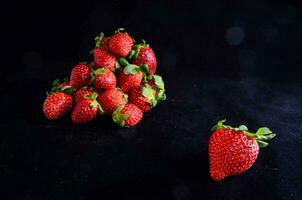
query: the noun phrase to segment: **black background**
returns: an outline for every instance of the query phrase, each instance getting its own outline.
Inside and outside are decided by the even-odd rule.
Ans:
[[[241,1],[237,0],[219,1],[123,1],[112,1],[54,2],[9,2],[1,7],[2,26],[1,31],[2,76],[1,85],[0,182],[0,199],[105,199],[177,199],[301,199],[302,162],[301,157],[302,100],[301,81],[302,7],[298,1]],[[139,125],[130,129],[117,129],[109,118],[101,118],[87,125],[73,126],[68,116],[56,122],[45,121],[41,110],[46,91],[50,86],[53,79],[66,77],[74,65],[81,61],[90,61],[91,57],[89,53],[94,44],[93,38],[102,31],[110,35],[117,27],[125,27],[130,34],[137,39],[144,38],[154,49],[158,58],[158,72],[165,80],[168,100],[146,114]],[[233,125],[245,124],[254,131],[261,126],[269,126],[277,135],[268,148],[262,149],[254,166],[244,174],[217,182],[212,181],[208,174],[207,144],[211,126],[224,117]]]

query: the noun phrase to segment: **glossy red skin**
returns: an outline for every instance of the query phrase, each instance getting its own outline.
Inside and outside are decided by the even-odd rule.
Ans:
[[[109,44],[110,37],[103,37],[101,41],[100,48],[103,50],[110,52],[109,46],[108,42]]]
[[[210,175],[213,180],[218,181],[222,180],[226,177],[235,175],[240,174],[244,172],[250,168],[256,160],[259,152],[259,147],[255,139],[247,136],[241,131],[236,131],[232,129],[220,128],[213,132],[209,140],[209,153],[210,171]]]
[[[142,81],[143,74],[140,70],[137,74],[125,74],[123,70],[122,69],[119,73],[118,82],[119,88],[125,93],[127,93],[131,88],[140,86],[140,85]]]
[[[114,35],[113,35],[109,41],[109,48],[111,52],[115,55],[119,57],[126,57],[130,52],[131,51],[134,44],[133,39],[126,33],[118,33]]]
[[[95,48],[93,52],[93,56],[94,58],[93,62],[96,69],[97,68],[106,67],[112,71],[116,70],[115,69],[116,61],[117,61],[115,56],[111,53],[100,48]]]
[[[142,117],[143,117],[143,113],[138,107],[133,104],[129,104],[131,103],[128,104],[127,103],[121,111],[121,114],[127,114],[128,116],[128,118],[124,120],[125,122],[125,127],[130,127],[134,126],[141,121]]]
[[[117,89],[107,89],[109,90],[105,90],[102,94],[97,97],[97,99],[105,113],[109,115],[113,115],[112,114],[119,106],[127,103],[126,99],[125,98],[125,94],[121,91]]]
[[[75,92],[74,96],[74,100],[75,104],[76,104],[83,100],[83,98],[84,100],[86,96],[90,96],[92,94],[93,90],[90,88],[83,88],[79,89],[79,90]]]
[[[73,68],[70,77],[70,84],[73,88],[78,89],[82,87],[90,85],[90,75],[91,71],[89,65],[87,64],[79,64]]]
[[[131,88],[128,93],[129,103],[131,103],[135,105],[139,108],[144,112],[146,112],[152,109],[152,107],[149,103],[149,99],[145,97],[142,95],[142,91],[141,87],[134,87],[136,88]]]
[[[69,95],[62,92],[55,92],[57,93],[50,94],[45,100],[43,106],[43,112],[45,117],[49,120],[54,120],[59,118],[68,112],[72,107],[72,97]]]
[[[97,117],[98,109],[96,106],[95,108],[90,105],[92,102],[92,100],[88,99],[83,99],[83,100],[77,103],[74,108],[71,115],[72,121],[75,124],[80,124],[89,122],[93,120]]]
[[[157,60],[154,51],[149,47],[144,47],[140,48],[140,51],[137,58],[133,60],[133,63],[139,66],[144,65],[142,64],[147,64],[148,66],[148,74],[152,75],[155,74],[157,66]]]
[[[97,75],[94,82],[94,86],[97,91],[102,91],[107,89],[111,89],[116,87],[117,81],[115,76],[113,72],[106,68],[104,68],[104,74],[101,74]]]

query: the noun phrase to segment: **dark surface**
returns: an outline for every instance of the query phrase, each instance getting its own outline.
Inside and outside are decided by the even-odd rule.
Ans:
[[[74,3],[66,5],[34,2],[8,6],[4,13],[6,21],[5,41],[2,48],[6,50],[4,54],[3,69],[4,77],[1,81],[1,90],[0,177],[1,199],[57,200],[62,199],[173,199],[177,200],[202,199],[302,199],[301,187],[302,177],[301,140],[302,118],[301,61],[302,9],[298,3],[281,1],[253,1],[242,3],[234,1],[174,2],[154,1],[147,3],[140,1],[119,1]],[[86,125],[76,126],[71,124],[69,116],[55,122],[50,122],[44,119],[41,108],[45,95],[44,91],[48,89],[53,79],[66,76],[77,62],[91,59],[88,53],[93,46],[93,38],[100,30],[110,34],[117,27],[124,27],[136,38],[144,37],[154,49],[158,58],[158,72],[165,80],[168,100],[146,114],[140,124],[130,129],[119,129],[106,116]],[[207,146],[211,126],[225,117],[231,125],[245,124],[253,131],[262,126],[267,126],[277,134],[268,147],[261,150],[258,159],[252,168],[242,175],[215,182],[209,178]]]

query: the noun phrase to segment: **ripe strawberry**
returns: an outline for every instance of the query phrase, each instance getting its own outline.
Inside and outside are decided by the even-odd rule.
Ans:
[[[89,96],[94,92],[93,89],[88,87],[89,88],[84,87],[80,89],[75,92],[74,97],[74,103],[77,104],[81,101],[85,99]]]
[[[104,33],[100,33],[100,35],[96,37],[95,38],[95,43],[96,41],[95,47],[109,52],[110,51],[109,48],[108,43],[110,39],[110,37],[104,37]]]
[[[119,57],[126,57],[132,49],[134,42],[131,36],[130,37],[127,33],[119,32],[123,30],[124,29],[118,29],[116,33],[110,38],[109,43],[109,48],[112,53]]]
[[[96,90],[98,91],[102,91],[106,89],[116,88],[116,78],[113,72],[106,68],[100,68],[93,72],[93,84]]]
[[[113,120],[118,126],[123,127],[130,127],[134,126],[142,119],[143,113],[138,107],[133,104],[125,104],[127,105],[122,105],[117,108],[112,114]]]
[[[49,120],[54,120],[59,118],[65,114],[71,109],[72,105],[72,99],[71,95],[69,95],[63,92],[54,92],[56,93],[49,94],[45,100],[43,106],[43,110],[45,117]]]
[[[92,94],[76,104],[72,112],[72,117],[71,115],[72,121],[73,123],[78,124],[89,122],[95,119],[97,115],[98,111],[101,111],[101,108],[99,104],[96,100],[97,96],[98,96],[96,92],[95,94],[94,91]]]
[[[131,64],[130,64],[123,58],[122,58],[119,60],[124,59],[124,61],[122,61],[127,63],[125,68],[122,70],[120,70],[118,80],[118,84],[121,90],[125,93],[127,93],[131,88],[140,86],[144,73],[145,72],[149,70],[144,66],[139,66],[141,67]]]
[[[73,88],[78,89],[82,87],[90,85],[90,75],[91,71],[90,66],[86,63],[81,63],[77,65],[72,69],[72,71],[70,77],[70,84]]]
[[[259,147],[264,147],[268,145],[268,143],[263,141],[271,139],[276,136],[266,127],[261,128],[260,127],[256,133],[250,133],[246,126],[242,125],[238,128],[234,128],[227,126],[222,123],[225,121],[219,121],[217,125],[213,127],[212,132],[213,132],[209,140],[209,151],[210,173],[211,178],[216,181],[220,181],[226,177],[235,175],[240,174],[244,172],[250,168],[256,160],[259,152]]]
[[[127,103],[127,95],[122,92],[121,90],[114,88],[113,89],[109,89],[103,92],[97,99],[105,113],[111,115],[119,106]]]
[[[143,112],[149,111],[151,108],[156,106],[157,102],[156,97],[155,90],[153,90],[149,84],[145,84],[139,87],[131,88],[128,93],[129,98],[129,102],[135,105],[140,108]]]
[[[165,89],[164,83],[161,76],[157,75],[150,75],[146,77],[146,81],[151,87],[153,89],[156,91],[156,99],[157,101],[161,101],[166,100]]]
[[[97,68],[106,67],[112,71],[113,71],[118,68],[119,68],[118,63],[115,56],[109,52],[104,50],[100,48],[95,48],[93,51],[94,60],[93,62],[95,67]]]
[[[157,60],[154,52],[144,40],[141,41],[144,41],[140,44],[136,44],[131,52],[130,51],[129,58],[132,59],[133,59],[133,64],[139,65],[139,66],[143,65],[147,65],[149,70],[148,69],[148,74],[152,75],[155,74],[157,65]]]

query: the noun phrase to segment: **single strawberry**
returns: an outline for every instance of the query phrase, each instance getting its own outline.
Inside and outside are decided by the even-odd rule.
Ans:
[[[78,89],[82,87],[90,85],[90,77],[91,71],[90,66],[86,63],[81,63],[77,65],[72,69],[72,71],[70,77],[70,84],[73,88]]]
[[[92,76],[93,78],[92,82],[93,81],[94,88],[98,91],[102,91],[107,89],[111,89],[116,87],[116,78],[113,72],[106,68],[100,68],[94,71]]]
[[[114,71],[119,68],[119,64],[117,61],[115,56],[108,51],[104,50],[100,48],[95,48],[93,51],[93,56],[94,58],[93,63],[95,67],[95,68],[99,68],[106,67],[112,71]]]
[[[149,84],[145,84],[139,87],[131,88],[128,93],[129,101],[129,102],[135,105],[140,108],[143,112],[149,111],[151,108],[156,106],[157,104],[156,96],[156,92],[154,89],[153,90]]]
[[[109,89],[104,91],[97,99],[105,113],[111,115],[119,106],[127,103],[127,95],[123,93],[120,89],[114,88],[113,89]]]
[[[96,41],[95,47],[109,52],[110,51],[109,48],[108,43],[110,39],[110,37],[106,37],[105,38],[104,33],[99,33],[101,34],[96,37],[95,38],[95,43]]]
[[[110,38],[109,43],[109,48],[112,53],[119,57],[126,57],[130,52],[131,51],[134,44],[133,38],[126,33],[120,31],[123,31],[123,29],[118,29],[112,37]]]
[[[93,93],[95,91],[92,88],[88,87],[84,87],[82,88],[81,88],[74,93],[74,103],[77,104],[81,101],[85,99]]]
[[[131,88],[140,86],[145,72],[149,70],[144,66],[138,66],[131,64],[128,63],[125,58],[121,58],[118,60],[124,59],[123,63],[124,62],[127,62],[126,67],[125,67],[121,70],[120,70],[118,78],[118,85],[123,92],[126,93],[131,89]]]
[[[45,117],[49,120],[54,120],[59,118],[65,114],[71,109],[72,105],[72,99],[71,95],[67,94],[63,92],[55,92],[53,93],[48,95],[44,102],[43,107],[43,112]]]
[[[242,125],[237,128],[233,128],[229,126],[223,124],[224,121],[219,121],[217,125],[212,128],[212,134],[209,140],[209,151],[210,173],[211,178],[216,181],[219,181],[229,176],[240,174],[244,172],[250,168],[256,160],[259,152],[259,147],[264,147],[268,145],[268,143],[264,141],[274,138],[276,136],[269,129],[265,127],[261,128],[255,133],[248,132],[247,126]]]
[[[76,124],[80,124],[89,122],[93,120],[97,117],[98,112],[101,112],[102,110],[99,104],[96,99],[98,95],[96,95],[98,94],[93,92],[92,94],[76,104],[72,112],[71,119],[72,117],[72,122]]]
[[[130,103],[128,104],[119,106],[113,113],[112,116],[113,120],[118,126],[123,127],[131,127],[136,125],[141,120],[143,116],[143,112],[136,106],[134,104],[130,104]]]
[[[157,101],[161,101],[166,100],[165,87],[164,83],[161,76],[157,75],[149,75],[148,77],[147,75],[145,82],[147,82],[151,87],[153,89],[156,91],[156,99]]]
[[[157,65],[157,60],[154,52],[144,40],[142,40],[142,43],[134,45],[133,49],[130,53],[128,58],[133,60],[132,63],[139,66],[143,65],[147,65],[149,70],[148,69],[148,74],[152,75],[155,74]]]

